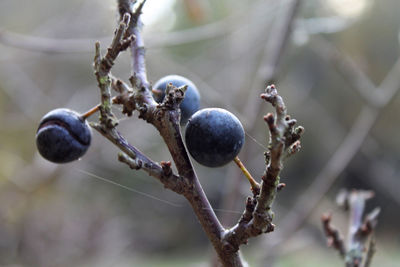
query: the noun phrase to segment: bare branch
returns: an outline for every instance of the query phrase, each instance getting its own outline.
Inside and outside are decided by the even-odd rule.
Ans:
[[[362,261],[362,257],[364,250],[364,240],[366,236],[370,234],[371,231],[365,230],[362,229],[362,216],[364,212],[366,200],[370,199],[374,195],[372,191],[359,191],[353,190],[348,197],[350,216],[348,238],[346,264],[349,264],[351,266],[360,266]]]
[[[260,187],[261,189],[258,194],[254,194],[253,198],[248,198],[246,204],[246,208],[241,218],[238,223],[226,233],[224,240],[234,249],[238,249],[241,244],[246,244],[249,238],[273,231],[275,226],[272,222],[274,215],[272,211],[272,206],[279,188],[283,188],[280,182],[279,174],[283,166],[283,161],[285,157],[285,151],[290,150],[293,143],[299,143],[299,139],[304,130],[301,126],[294,130],[295,120],[291,120],[286,111],[286,107],[281,96],[278,94],[274,85],[271,85],[266,88],[265,93],[260,96],[275,107],[276,115],[269,113],[264,118],[268,125],[270,133],[269,149],[266,153],[266,168]]]
[[[183,97],[184,88],[178,88],[174,87],[169,89],[167,96],[162,104],[157,105],[152,96],[146,72],[144,43],[140,31],[140,24],[139,17],[144,1],[140,4],[134,13],[130,10],[134,1],[124,0],[118,0],[120,15],[127,13],[131,14],[131,21],[129,25],[128,33],[136,35],[135,41],[131,45],[133,75],[130,80],[133,88],[136,89],[134,96],[135,105],[140,114],[140,118],[142,118],[156,127],[166,144],[177,168],[179,174],[184,180],[186,184],[183,194],[189,202],[209,239],[213,245],[218,255],[221,262],[224,266],[243,266],[243,262],[238,252],[228,250],[222,244],[221,239],[224,229],[217,218],[203,190],[191,163],[182,138],[179,125],[180,113],[178,106]]]
[[[261,92],[259,87],[269,83],[274,80],[277,72],[280,61],[289,41],[296,15],[300,8],[302,0],[293,0],[285,7],[284,14],[278,16],[273,26],[273,29],[264,48],[261,53],[260,58],[260,65],[255,68],[253,72],[255,74],[252,80],[251,88],[249,92],[247,101],[244,105],[245,108],[243,112],[245,120],[244,125],[246,129],[253,129],[255,124],[259,117],[262,103],[256,100]],[[232,183],[231,190],[224,201],[224,209],[231,209],[232,203],[234,203],[239,193],[239,177],[238,175]],[[242,158],[245,163],[251,157],[251,152],[249,147],[244,147],[242,154],[243,154]],[[231,215],[227,214],[223,217],[223,221],[231,221]],[[248,53],[246,53],[242,56],[248,57]]]
[[[375,249],[372,239],[373,230],[377,224],[377,219],[380,212],[380,208],[376,208],[366,216],[364,222],[362,222],[362,217],[364,213],[366,201],[374,196],[373,191],[357,190],[353,190],[349,192],[345,190],[341,190],[339,194],[342,203],[346,204],[342,206],[350,213],[349,218],[347,242],[347,246],[345,248],[343,240],[340,236],[339,231],[330,224],[331,219],[331,215],[322,215],[323,228],[328,241],[328,245],[332,246],[339,251],[341,256],[344,260],[346,267],[352,267],[369,266]]]
[[[151,176],[157,179],[167,188],[179,194],[183,193],[185,186],[185,184],[182,178],[169,171],[167,173],[164,168],[149,158],[136,148],[127,142],[127,141],[117,130],[113,129],[106,129],[103,125],[95,123],[91,123],[91,126],[114,144],[123,152],[118,155],[118,159],[132,168],[137,170],[142,169]]]
[[[323,226],[324,231],[327,238],[327,242],[329,247],[332,247],[339,251],[341,257],[344,258],[346,253],[346,251],[343,240],[340,233],[331,223],[331,216],[330,214],[326,214],[321,217],[321,219]]]
[[[99,124],[91,124],[97,131],[107,138],[124,152],[119,154],[119,160],[134,169],[142,169],[152,176],[156,178],[168,188],[184,196],[189,202],[202,226],[224,266],[245,266],[239,252],[239,246],[247,242],[248,238],[272,231],[275,227],[272,223],[273,215],[271,209],[277,190],[283,186],[279,182],[279,175],[284,158],[298,151],[300,147],[299,139],[304,130],[302,127],[294,128],[296,121],[287,116],[285,104],[273,85],[268,86],[262,97],[276,108],[276,115],[269,114],[265,118],[270,130],[270,144],[266,159],[267,167],[260,186],[253,178],[253,197],[248,197],[245,210],[238,224],[228,231],[224,229],[215,214],[203,190],[191,163],[182,138],[179,125],[180,115],[179,105],[184,97],[186,86],[178,88],[171,84],[167,87],[166,96],[161,104],[156,103],[152,95],[150,85],[147,79],[144,45],[140,30],[140,13],[145,1],[138,4],[135,11],[131,10],[136,1],[119,0],[119,10],[123,17],[112,43],[105,56],[101,58],[100,51],[100,46],[97,42],[94,64],[102,98],[99,108],[101,115]],[[153,161],[127,142],[124,138],[115,128],[117,122],[111,112],[111,103],[123,105],[123,112],[130,116],[135,109],[139,112],[139,117],[151,124],[158,130],[169,150],[178,171],[179,176],[172,173],[171,162],[161,162],[161,166]],[[130,80],[132,88],[109,73],[114,62],[120,52],[126,49],[130,45],[131,49],[133,74]],[[115,90],[119,95],[111,99],[111,88]]]
[[[118,0],[119,12],[121,17],[126,13],[131,14],[129,25],[127,32],[128,35],[133,35],[137,38],[131,43],[132,65],[132,76],[135,76],[138,82],[147,90],[149,90],[150,83],[148,82],[147,77],[145,59],[145,51],[144,42],[140,30],[142,24],[140,20],[140,16],[142,12],[142,9],[146,1],[147,0],[143,0],[137,7],[133,13],[132,8],[136,1],[122,0]]]
[[[105,57],[101,57],[100,50],[100,44],[98,41],[96,44],[94,63],[95,74],[97,79],[101,94],[101,104],[99,108],[101,116],[100,115],[100,120],[103,125],[109,128],[115,127],[118,123],[114,115],[112,114],[111,109],[112,102],[111,101],[111,80],[110,71],[113,64],[119,53],[127,49],[134,37],[130,36],[126,38],[124,38],[127,28],[127,24],[130,19],[130,14],[125,14],[114,36],[111,46],[107,50]]]

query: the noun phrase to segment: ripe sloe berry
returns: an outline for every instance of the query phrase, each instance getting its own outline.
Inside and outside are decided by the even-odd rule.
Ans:
[[[87,122],[81,118],[79,114],[74,111],[67,109],[61,108],[53,110],[48,113],[41,119],[36,135],[36,143],[39,153],[48,160],[55,163],[67,163],[76,160],[84,155],[90,145],[91,139],[91,131]]]
[[[165,96],[165,91],[168,83],[172,83],[176,87],[180,87],[186,85],[188,86],[187,91],[186,89],[184,100],[180,103],[181,114],[181,118],[180,122],[183,126],[188,120],[200,107],[200,95],[198,90],[194,84],[188,79],[184,77],[177,75],[169,75],[164,77],[159,80],[154,84],[153,89],[157,90],[161,92],[161,94],[154,94],[154,97],[157,102],[160,103],[162,102]]]
[[[234,159],[240,151],[245,141],[244,135],[245,135],[243,127],[238,118],[228,111],[220,108],[207,108],[197,111],[189,120],[186,127],[185,139],[187,148],[192,157],[201,164],[210,167],[218,167],[226,164]]]

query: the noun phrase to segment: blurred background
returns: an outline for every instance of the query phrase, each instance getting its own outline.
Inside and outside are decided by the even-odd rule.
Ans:
[[[376,232],[377,250],[372,265],[384,267],[398,266],[400,242],[398,227],[400,222],[399,131],[400,99],[397,93],[400,83],[399,40],[400,2],[395,0],[376,1],[372,0],[284,0],[280,1],[264,0],[147,0],[143,15],[149,81],[154,82],[167,74],[180,74],[192,80],[200,90],[203,107],[225,107],[241,119],[246,131],[246,145],[239,156],[253,175],[259,179],[265,169],[263,153],[268,142],[268,132],[262,116],[273,109],[258,98],[268,82],[274,82],[286,102],[289,114],[305,127],[301,152],[287,160],[280,180],[288,185],[278,196],[274,204],[276,231],[251,240],[242,250],[251,266],[343,266],[342,261],[333,249],[327,248],[320,221],[322,213],[331,212],[334,224],[346,234],[348,215],[336,206],[335,198],[341,188],[374,190],[376,196],[367,203],[367,212],[378,206],[382,208]],[[98,103],[100,98],[92,68],[95,41],[100,39],[103,49],[109,45],[117,22],[116,1],[74,0],[69,1],[39,0],[34,1],[0,0],[0,266],[211,266],[213,252],[189,205],[184,198],[164,189],[158,182],[141,171],[133,171],[117,160],[118,149],[94,131],[93,144],[81,161],[56,166],[40,157],[35,146],[35,134],[40,118],[51,109],[65,107],[84,112]],[[233,163],[212,170],[194,162],[198,175],[213,206],[225,226],[232,226],[241,215],[246,197],[250,193],[248,183]],[[156,161],[171,159],[159,135],[152,126],[134,116],[126,120],[117,107],[113,110],[121,120],[118,128],[130,142]],[[122,53],[112,71],[114,75],[127,81],[130,75],[130,53]],[[106,180],[123,185],[129,189],[106,182]]]

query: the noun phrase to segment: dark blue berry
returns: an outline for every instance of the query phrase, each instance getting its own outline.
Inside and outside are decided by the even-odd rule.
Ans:
[[[39,153],[48,160],[55,163],[65,163],[73,161],[83,156],[89,147],[91,142],[91,131],[87,122],[81,118],[79,114],[71,110],[59,108],[51,111],[44,116],[40,122],[36,135],[36,143]]]
[[[159,94],[155,93],[154,96],[155,100],[159,103],[161,103],[165,96],[165,91],[168,83],[172,83],[175,87],[179,87],[187,85],[188,87],[185,93],[184,99],[180,105],[181,114],[181,118],[180,122],[183,126],[188,120],[200,107],[200,95],[198,90],[194,84],[188,79],[184,77],[177,75],[169,75],[164,77],[159,80],[154,84],[153,89],[160,92]]]
[[[245,135],[243,127],[238,118],[228,111],[220,108],[208,108],[197,111],[189,120],[186,127],[185,139],[187,148],[192,157],[201,164],[210,167],[218,167],[226,164],[234,159],[240,151],[245,141]]]

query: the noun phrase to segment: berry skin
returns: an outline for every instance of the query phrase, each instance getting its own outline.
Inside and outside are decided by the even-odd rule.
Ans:
[[[65,163],[73,161],[83,156],[89,147],[91,142],[91,131],[87,121],[83,120],[77,112],[68,109],[60,108],[51,111],[44,116],[40,122],[36,135],[36,143],[39,153],[46,159],[55,163]]]
[[[181,118],[180,122],[183,126],[193,114],[200,108],[200,95],[198,90],[196,86],[188,79],[184,77],[177,75],[169,75],[164,77],[159,80],[154,84],[153,89],[157,90],[161,92],[161,94],[154,94],[154,97],[157,102],[160,103],[162,102],[165,96],[165,91],[168,83],[172,83],[176,87],[180,87],[186,85],[188,86],[187,91],[186,89],[184,100],[180,103],[181,114]]]
[[[197,111],[189,120],[186,127],[185,139],[187,148],[192,157],[199,163],[208,167],[217,167],[222,166],[233,160],[239,153],[245,141],[244,135],[245,135],[243,127],[238,118],[228,111],[220,108],[207,108]]]

